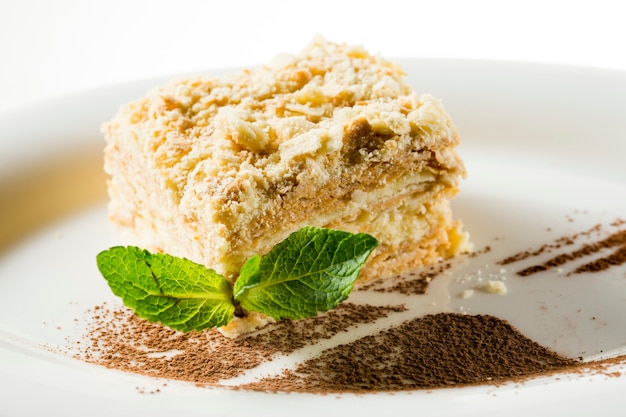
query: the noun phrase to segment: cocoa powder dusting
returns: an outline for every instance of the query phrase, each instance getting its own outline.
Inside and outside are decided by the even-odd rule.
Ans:
[[[618,230],[612,232],[607,236],[582,245],[578,248],[557,255],[543,262],[531,265],[518,271],[517,276],[528,276],[554,268],[563,267],[574,261],[593,256],[605,251],[612,250],[610,254],[597,258],[577,267],[568,273],[568,275],[590,272],[597,272],[604,271],[614,266],[620,266],[626,264],[626,230]],[[582,237],[589,238],[593,235],[603,231],[603,226],[598,224],[584,232],[568,236],[564,236],[557,239],[553,243],[545,244],[533,251],[524,251],[508,257],[497,263],[505,265],[531,258],[537,257],[545,252],[549,252],[567,246],[573,245]],[[613,227],[621,227],[625,221],[617,219],[608,226]]]
[[[396,276],[394,279],[380,280],[370,282],[357,288],[358,291],[374,291],[382,293],[399,293],[405,295],[418,295],[425,294],[429,284],[434,278],[446,271],[452,267],[452,261],[441,262],[427,267],[419,271],[410,271],[404,274]]]
[[[412,271],[405,275],[395,277],[395,279],[389,281],[393,281],[393,285],[389,285],[388,281],[374,281],[365,285],[361,286],[356,289],[359,291],[373,291],[385,293],[397,292],[406,295],[416,295],[425,294],[430,282],[438,273],[431,269],[421,272],[416,272]]]
[[[577,362],[562,357],[525,337],[504,321],[492,316],[481,315],[475,316],[450,313],[441,313],[411,320],[403,324],[328,350],[279,376],[236,387],[236,389],[328,393],[414,390],[501,382],[573,367]],[[103,306],[94,311],[95,323],[89,333],[90,344],[80,355],[81,359],[108,367],[149,376],[188,381],[198,385],[221,386],[220,382],[237,376],[281,354],[288,354],[302,347],[330,337],[356,324],[370,322],[390,314],[404,311],[403,307],[381,307],[345,303],[330,313],[306,320],[278,322],[266,331],[241,339],[231,340],[214,331],[181,333],[139,318],[127,309],[113,309]]]
[[[450,313],[442,313],[412,320],[400,326],[327,351],[320,356],[304,363],[293,371],[287,371],[283,376],[264,380],[244,386],[240,388],[268,391],[325,392],[363,392],[426,389],[492,383],[567,369],[576,366],[577,362],[564,358],[526,338],[510,325],[496,317],[485,315],[474,316]]]
[[[440,313],[412,319],[394,327],[374,332],[353,342],[323,350],[317,355],[278,375],[233,388],[252,390],[323,393],[391,391],[400,391],[501,383],[562,371],[574,373],[592,369],[601,370],[609,367],[600,363],[584,364],[561,356],[525,337],[505,321],[493,316]],[[225,337],[215,330],[183,334],[138,318],[129,309],[97,306],[92,310],[86,343],[77,342],[80,352],[74,356],[85,361],[124,371],[150,376],[191,382],[197,385],[218,386],[266,362],[329,339],[341,332],[405,311],[405,306],[379,306],[343,303],[336,309],[313,318],[296,321],[284,320],[243,338],[233,340]],[[576,245],[584,237],[587,243],[549,259],[523,268],[517,274],[523,276],[566,265],[575,260],[594,255],[596,258],[572,270],[569,274],[603,271],[611,267],[626,264],[626,221],[618,219],[608,225],[613,229],[608,235],[601,224],[582,232],[558,238],[533,250],[527,250],[507,257],[498,263],[504,265],[520,262]],[[374,281],[358,287],[358,291],[414,295],[425,294],[430,281],[452,267],[451,260],[388,280]],[[481,250],[467,255],[472,258],[491,251],[488,246]]]
[[[266,330],[247,337],[233,340],[225,337],[215,330],[183,333],[172,330],[157,323],[151,323],[137,317],[126,308],[110,309],[105,306],[94,309],[93,324],[87,335],[90,345],[76,357],[86,361],[121,370],[150,376],[181,380],[202,384],[214,384],[221,380],[233,378],[265,361],[271,360],[278,354],[288,354],[316,340],[327,339],[357,324],[371,322],[394,312],[404,311],[402,306],[386,307],[361,306],[344,302],[331,312],[313,318],[296,321],[280,321]]]
[[[598,224],[585,231],[568,236],[564,236],[557,238],[554,242],[541,245],[539,248],[531,251],[523,251],[510,256],[498,262],[501,265],[505,265],[527,259],[527,258],[536,257],[544,253],[549,253],[557,249],[572,245],[576,243],[579,238],[591,236],[594,232],[598,232],[602,229],[602,224]]]

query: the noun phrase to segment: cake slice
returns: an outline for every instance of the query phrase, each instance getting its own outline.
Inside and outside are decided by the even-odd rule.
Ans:
[[[419,95],[411,90],[400,67],[359,47],[316,40],[296,56],[283,56],[266,66],[222,77],[197,77],[178,80],[148,93],[145,97],[124,106],[103,129],[107,142],[105,153],[111,220],[130,232],[131,243],[155,251],[185,257],[214,269],[234,281],[243,262],[255,253],[264,254],[291,233],[306,225],[369,233],[381,242],[363,269],[359,282],[387,277],[467,250],[467,236],[451,215],[450,203],[466,170],[455,149],[459,142],[456,129],[438,100],[427,94]]]

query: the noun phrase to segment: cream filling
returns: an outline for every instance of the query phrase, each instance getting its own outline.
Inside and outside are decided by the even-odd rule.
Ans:
[[[319,213],[301,213],[302,220],[291,228],[285,229],[278,226],[271,235],[267,234],[249,245],[235,249],[227,238],[227,225],[202,222],[188,214],[185,206],[174,207],[171,201],[164,201],[163,195],[154,190],[143,195],[149,201],[139,201],[116,208],[114,212],[133,213],[129,229],[133,232],[129,239],[136,244],[149,249],[162,251],[178,256],[183,256],[212,268],[218,272],[234,278],[245,260],[256,253],[267,253],[274,245],[283,240],[291,233],[305,226],[330,227],[355,233],[366,232],[388,245],[395,246],[406,240],[417,241],[427,231],[419,220],[428,210],[434,199],[445,199],[450,197],[444,194],[438,197],[456,179],[452,177],[439,177],[428,168],[420,172],[407,173],[382,187],[367,192],[359,189],[352,192],[342,209]],[[140,195],[134,190],[125,190],[133,195],[135,199],[113,196],[112,201],[133,201]],[[151,207],[161,207],[159,211],[145,210]],[[179,213],[170,217],[167,213]]]
[[[368,192],[358,191],[353,192],[350,200],[343,209],[321,213],[303,213],[302,220],[289,229],[280,229],[270,236],[266,236],[255,244],[225,253],[220,261],[224,270],[236,275],[242,263],[252,255],[258,253],[267,253],[274,245],[287,238],[289,234],[305,226],[327,227],[355,233],[362,232],[372,234],[381,242],[391,246],[397,246],[406,241],[419,241],[431,226],[425,219],[432,207],[447,203],[448,194],[442,192],[449,187],[442,182],[435,182],[436,177],[429,171],[428,172],[407,174],[385,187]],[[384,207],[390,201],[394,202],[388,207]]]

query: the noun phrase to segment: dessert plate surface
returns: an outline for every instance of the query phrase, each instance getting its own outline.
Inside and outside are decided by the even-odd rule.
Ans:
[[[96,252],[123,242],[107,221],[100,124],[112,117],[118,106],[166,80],[159,79],[109,87],[36,104],[0,115],[0,409],[3,417],[62,413],[67,416],[151,415],[156,416],[234,415],[310,416],[352,414],[380,416],[391,410],[437,416],[542,415],[623,415],[626,365],[614,364],[600,372],[590,369],[515,382],[409,392],[331,395],[257,392],[196,386],[190,383],[158,380],[89,364],[66,355],[81,338],[86,311],[104,302],[116,303],[95,265]],[[549,270],[526,276],[516,274],[559,253],[558,243],[569,237],[577,239],[575,246],[626,228],[626,116],[626,72],[528,63],[405,59],[401,61],[415,90],[439,97],[457,125],[462,139],[461,153],[469,173],[454,201],[454,216],[463,220],[479,256],[469,257],[433,281],[428,296],[416,296],[415,308],[422,306],[423,313],[439,311],[494,315],[511,323],[525,336],[565,356],[590,361],[626,355],[626,263],[618,263],[598,272],[570,273],[591,261],[581,256]],[[506,285],[507,294],[492,294],[479,289],[489,279]],[[505,265],[497,262],[523,252],[536,254]],[[605,248],[592,256],[608,256]]]

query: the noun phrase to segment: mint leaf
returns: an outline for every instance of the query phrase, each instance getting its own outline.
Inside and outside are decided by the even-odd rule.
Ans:
[[[334,230],[305,227],[274,247],[269,253],[263,256],[254,255],[242,266],[234,290],[223,276],[212,270],[186,259],[158,253],[154,254],[133,246],[117,246],[97,254],[97,265],[115,295],[121,297],[124,304],[134,310],[138,316],[184,332],[227,325],[235,315],[235,300],[246,310],[267,314],[277,319],[284,318],[295,319],[314,316],[319,312],[334,308],[348,296],[365,262],[378,243],[376,239],[366,234],[354,234]]]
[[[233,318],[235,308],[232,301],[232,288],[225,278],[216,272],[189,260],[158,253],[152,254],[145,250],[131,246],[125,247],[117,246],[97,254],[97,264],[100,271],[107,281],[114,294],[122,298],[125,305],[133,309],[138,316],[151,321],[156,321],[174,329],[185,332],[226,325]]]
[[[251,257],[243,266],[234,287],[234,298],[244,309],[266,314],[276,319],[286,318],[293,319],[315,316],[318,312],[333,309],[348,296],[367,258],[378,245],[378,241],[368,234],[354,234],[335,230],[305,227],[274,247],[267,255]]]

